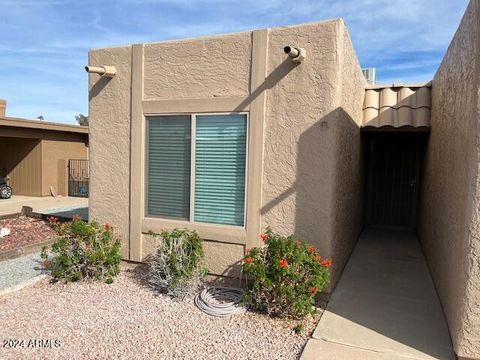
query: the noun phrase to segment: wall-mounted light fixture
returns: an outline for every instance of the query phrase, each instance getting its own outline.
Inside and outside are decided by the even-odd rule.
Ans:
[[[113,66],[85,66],[85,70],[89,73],[94,73],[98,74],[103,77],[109,77],[111,78],[115,76],[117,72],[115,67]]]
[[[291,46],[285,46],[284,49],[285,54],[286,54],[291,58],[293,62],[296,62],[301,63],[306,57],[306,51],[305,49]]]

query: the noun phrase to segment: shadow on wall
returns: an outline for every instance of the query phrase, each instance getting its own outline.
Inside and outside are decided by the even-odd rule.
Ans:
[[[360,129],[346,111],[339,107],[321,118],[301,134],[297,142],[295,181],[290,187],[264,205],[261,210],[262,217],[270,217],[268,225],[274,228],[281,227],[281,221],[289,217],[288,212],[294,211],[293,235],[316,246],[322,255],[333,258],[334,266],[332,270],[332,287],[333,287],[345,265],[363,227],[363,155]],[[290,199],[294,195],[293,207]]]
[[[238,112],[242,111],[256,98],[263,92],[272,88],[283,78],[290,72],[300,64],[292,62],[290,58],[286,58],[275,70],[271,72],[259,86],[251,92],[249,96],[238,106],[232,112]]]
[[[245,282],[246,280],[241,270],[243,260],[239,260],[234,263],[230,265],[220,274],[216,275],[210,274],[210,278],[206,281],[217,286],[225,286],[243,287],[247,284]]]
[[[100,77],[90,89],[89,94],[89,101],[90,101],[97,96],[112,79],[113,78],[107,77]]]

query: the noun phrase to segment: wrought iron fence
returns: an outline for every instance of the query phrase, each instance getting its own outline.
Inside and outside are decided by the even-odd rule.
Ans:
[[[89,161],[85,159],[70,159],[68,162],[68,195],[75,197],[88,197],[89,193]]]

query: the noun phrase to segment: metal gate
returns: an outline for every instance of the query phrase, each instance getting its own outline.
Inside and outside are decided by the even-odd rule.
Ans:
[[[85,159],[70,159],[68,162],[68,195],[75,197],[88,197],[89,191],[89,161]]]

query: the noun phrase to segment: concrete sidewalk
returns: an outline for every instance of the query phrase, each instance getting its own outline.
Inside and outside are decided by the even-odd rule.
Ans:
[[[447,326],[428,268],[416,236],[407,232],[380,230],[368,230],[360,238],[339,282],[332,295],[328,306],[302,355],[303,360],[344,359],[451,359],[455,359]]]
[[[35,212],[40,210],[79,207],[88,207],[88,198],[72,197],[41,197],[19,196],[14,196],[9,199],[4,199],[0,200],[0,216],[12,214],[21,212],[22,206],[31,206]]]

